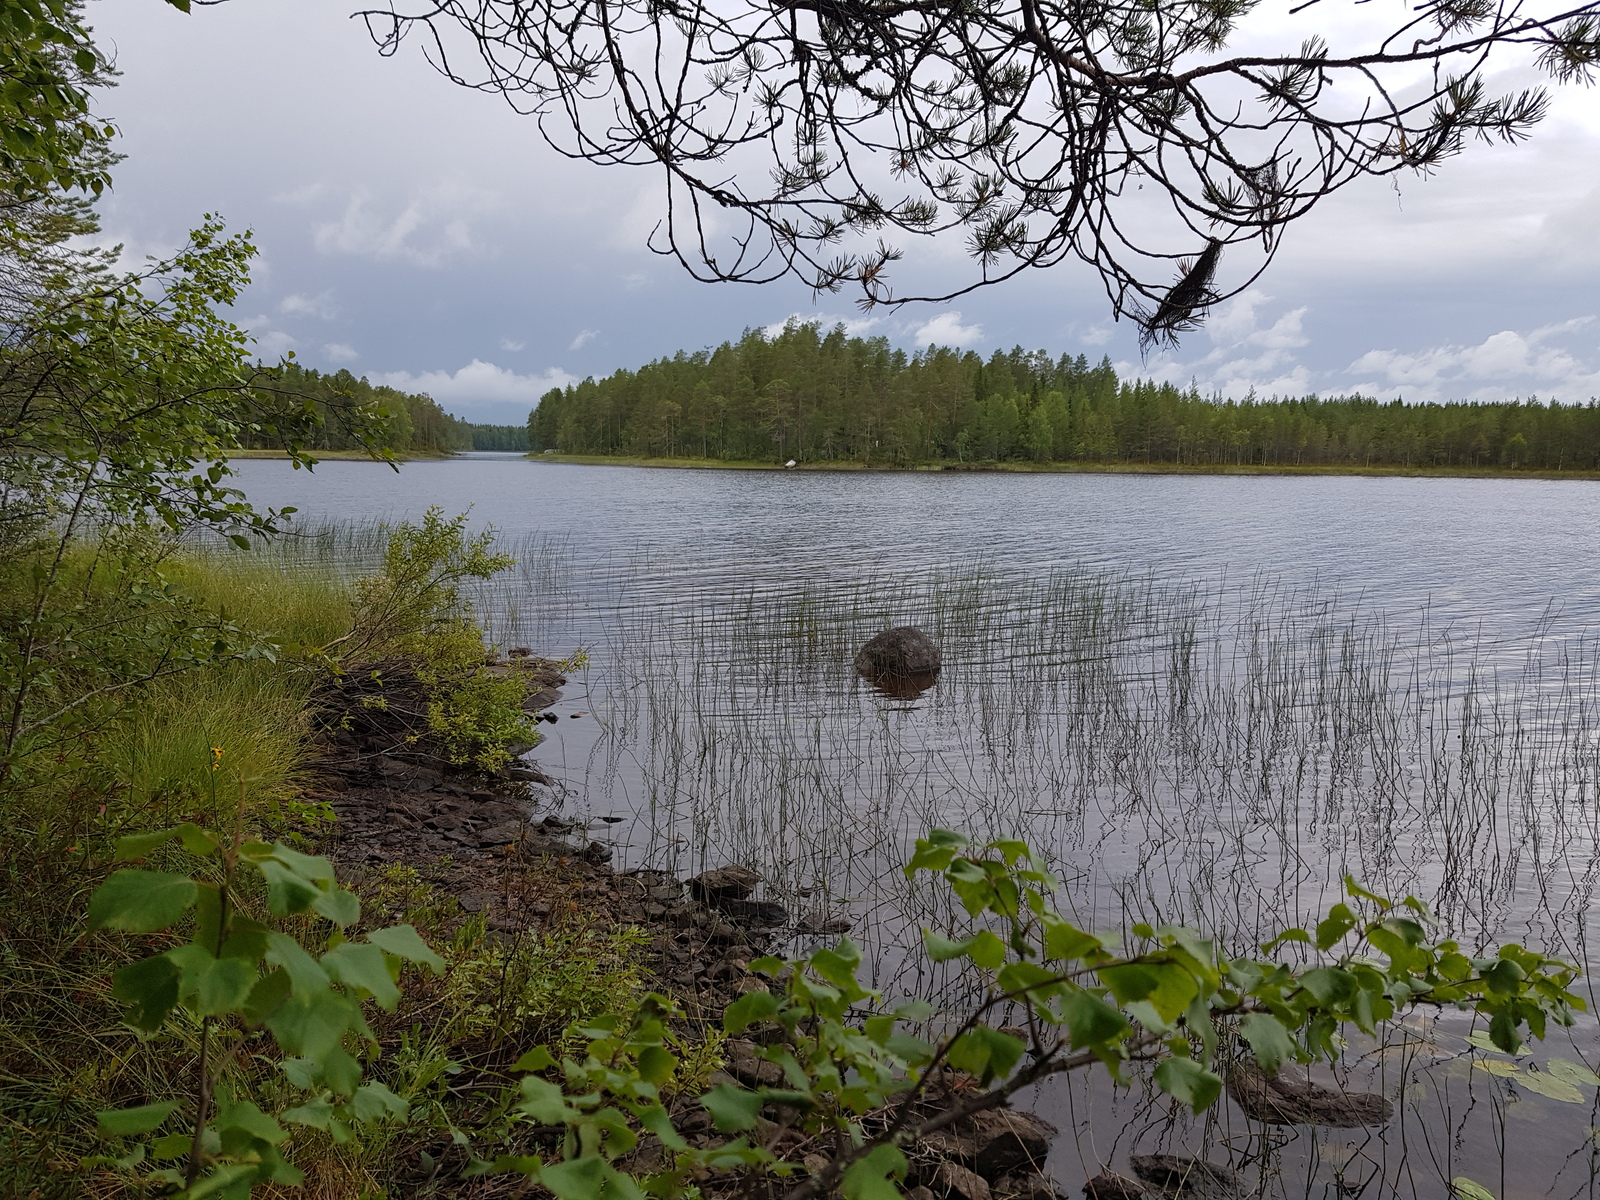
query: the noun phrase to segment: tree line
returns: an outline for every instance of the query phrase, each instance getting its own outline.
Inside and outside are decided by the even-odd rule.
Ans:
[[[270,383],[261,385],[315,413],[315,432],[306,448],[311,451],[365,450],[375,421],[384,445],[398,452],[443,454],[466,450],[527,451],[527,429],[520,425],[475,424],[450,414],[426,393],[408,393],[382,385],[376,385],[343,369],[328,375],[292,362],[279,368]],[[281,441],[271,428],[247,429],[240,440],[245,448],[277,448]]]
[[[988,357],[937,345],[912,354],[892,348],[886,338],[849,337],[844,328],[792,322],[775,335],[756,328],[712,350],[678,354],[546,393],[528,419],[529,448],[587,455],[912,465],[930,463],[1063,462],[1286,466],[1375,466],[1600,470],[1600,405],[1526,401],[1411,404],[1352,396],[1231,400],[1149,380],[1121,380],[1110,362],[1015,348]]]

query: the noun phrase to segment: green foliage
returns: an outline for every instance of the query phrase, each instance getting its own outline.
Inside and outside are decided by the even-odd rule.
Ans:
[[[278,373],[272,385],[277,392],[313,406],[319,418],[316,431],[306,444],[309,451],[367,450],[372,436],[365,423],[374,421],[381,429],[381,443],[396,452],[442,453],[475,448],[475,427],[445,412],[431,397],[372,384],[344,369],[327,375],[291,362]],[[240,444],[252,448],[278,448],[283,443],[269,431],[247,431]]]
[[[519,677],[489,671],[481,634],[460,588],[469,579],[487,579],[513,565],[510,556],[493,552],[493,532],[468,535],[465,514],[449,520],[434,506],[417,525],[404,521],[390,531],[382,572],[357,581],[354,630],[325,648],[347,665],[359,665],[383,655],[400,655],[427,690],[427,724],[453,763],[493,770],[504,762],[513,743],[533,744],[537,738],[521,706],[527,690]]]
[[[982,357],[935,345],[909,357],[882,338],[848,338],[843,330],[793,323],[774,337],[756,329],[711,351],[678,355],[546,393],[529,419],[530,448],[584,455],[632,455],[739,460],[913,464],[1000,461],[1295,466],[1372,466],[1600,470],[1600,404],[1491,403],[1406,405],[1354,397],[1221,400],[1153,381],[1119,380],[1110,363],[1015,349]]]
[[[349,1045],[376,1042],[361,1009],[364,1001],[392,1011],[400,997],[397,980],[406,961],[442,971],[444,964],[408,924],[374,930],[358,941],[342,933],[360,917],[356,895],[337,886],[331,862],[279,845],[220,835],[189,824],[118,841],[117,860],[144,860],[175,840],[189,856],[218,864],[217,878],[129,867],[111,874],[90,900],[88,927],[149,935],[187,922],[190,940],[118,970],[112,985],[130,1027],[149,1037],[181,1017],[200,1022],[201,1038],[191,1096],[99,1113],[99,1129],[110,1139],[142,1138],[156,1133],[182,1112],[184,1128],[93,1161],[181,1191],[186,1200],[217,1194],[244,1196],[258,1183],[298,1184],[304,1176],[281,1152],[290,1124],[313,1128],[346,1142],[358,1125],[404,1118],[406,1103],[379,1082],[362,1082],[362,1067]],[[300,1101],[273,1114],[230,1092],[223,1072],[264,1028],[285,1056],[279,1067]],[[315,916],[335,926],[320,957],[281,927],[290,918]],[[251,876],[265,886],[265,913],[253,904],[245,884]]]
[[[938,1021],[924,1002],[889,1008],[858,980],[861,952],[847,939],[794,962],[768,958],[751,964],[774,988],[749,992],[727,1009],[723,1028],[732,1036],[756,1026],[776,1031],[761,1056],[782,1069],[785,1086],[752,1088],[724,1082],[699,1098],[717,1129],[733,1139],[708,1148],[693,1148],[668,1119],[659,1091],[679,1062],[669,1044],[670,1002],[653,996],[632,1015],[588,1021],[586,1054],[560,1058],[538,1047],[516,1064],[528,1072],[512,1109],[515,1119],[566,1130],[558,1156],[504,1155],[477,1168],[521,1173],[565,1200],[687,1196],[708,1173],[767,1173],[781,1178],[796,1170],[773,1152],[785,1128],[801,1131],[834,1154],[790,1194],[892,1200],[907,1166],[903,1149],[966,1116],[994,1107],[1051,1074],[1102,1064],[1120,1084],[1137,1064],[1153,1064],[1153,1086],[1196,1112],[1211,1106],[1223,1089],[1213,1065],[1224,1038],[1239,1038],[1269,1072],[1285,1059],[1306,1062],[1336,1058],[1344,1025],[1374,1033],[1376,1024],[1415,1004],[1452,1005],[1487,1017],[1492,1045],[1508,1049],[1585,1006],[1569,988],[1578,972],[1566,963],[1511,945],[1489,958],[1468,958],[1453,941],[1430,939],[1428,907],[1411,897],[1396,904],[1347,879],[1350,904],[1339,904],[1319,928],[1323,944],[1310,964],[1270,957],[1280,946],[1313,946],[1308,931],[1288,930],[1256,956],[1230,958],[1192,929],[1135,927],[1133,949],[1076,928],[1050,906],[1056,882],[1021,841],[1002,840],[974,849],[958,833],[936,829],[919,842],[905,874],[936,873],[980,928],[960,941],[925,930],[927,952],[937,960],[965,959],[984,985],[985,997],[968,1013]],[[669,1158],[658,1170],[633,1178],[617,1163],[647,1133],[659,1139]],[[1567,1099],[1582,1081],[1552,1065],[1535,1089]],[[979,1091],[943,1091],[946,1067],[977,1078]],[[1026,1041],[998,1026],[1008,1016],[1027,1029]],[[784,1116],[776,1125],[762,1116],[774,1108]]]

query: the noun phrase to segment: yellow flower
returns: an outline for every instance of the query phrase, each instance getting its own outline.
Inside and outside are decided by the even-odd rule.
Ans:
[[[211,749],[213,760],[211,766],[211,771],[216,771],[220,769],[221,760],[224,754],[223,748],[214,745]]]

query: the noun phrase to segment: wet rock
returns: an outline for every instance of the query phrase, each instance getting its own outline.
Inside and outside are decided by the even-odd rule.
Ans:
[[[952,1162],[946,1161],[938,1164],[932,1176],[932,1189],[936,1195],[942,1195],[955,1200],[992,1200],[992,1194],[988,1183],[980,1174]]]
[[[779,1065],[760,1058],[757,1045],[746,1039],[729,1039],[724,1043],[723,1052],[726,1058],[725,1070],[738,1081],[750,1087],[769,1087],[776,1088],[784,1086],[785,1078],[783,1070]]]
[[[853,929],[853,923],[846,917],[830,917],[819,914],[814,914],[801,919],[797,927],[799,932],[814,934],[843,934]]]
[[[995,1200],[1056,1200],[1056,1190],[1052,1183],[1042,1175],[1030,1172],[1006,1174],[993,1182],[991,1187]]]
[[[748,898],[760,881],[760,876],[750,869],[740,866],[727,866],[702,873],[688,881],[690,893],[695,899],[705,903],[720,903]]]
[[[613,853],[612,847],[598,841],[590,841],[581,854],[585,860],[592,863],[602,863],[609,862]]]
[[[993,1179],[1018,1170],[1042,1172],[1052,1140],[1058,1132],[1054,1126],[1034,1114],[1006,1109],[997,1109],[977,1114],[972,1120],[977,1149],[974,1164],[976,1170],[987,1178]]]
[[[1242,1183],[1236,1173],[1225,1166],[1186,1156],[1158,1154],[1130,1157],[1130,1164],[1136,1176],[1165,1196],[1188,1200],[1239,1200],[1243,1195]]]
[[[907,1200],[937,1200],[933,1193],[928,1187],[918,1185],[905,1193]],[[806,1159],[807,1163],[814,1157],[822,1160],[822,1168],[812,1169],[808,1166],[808,1173],[815,1174],[827,1165],[827,1160],[821,1155],[807,1155]]]
[[[543,772],[535,768],[523,766],[515,766],[508,769],[507,773],[509,778],[515,781],[537,783],[547,787],[554,785],[554,780]]]
[[[1252,1119],[1275,1125],[1311,1124],[1337,1128],[1352,1128],[1383,1124],[1393,1115],[1393,1104],[1382,1095],[1362,1092],[1348,1092],[1326,1088],[1309,1081],[1267,1076],[1257,1064],[1246,1060],[1237,1063],[1227,1076],[1226,1085],[1229,1096]]]
[[[497,893],[488,889],[471,889],[459,895],[459,904],[464,911],[471,913],[480,912],[491,906],[496,898]]]
[[[1082,1190],[1087,1200],[1147,1200],[1149,1194],[1145,1187],[1137,1181],[1112,1172],[1104,1172],[1086,1181]]]
[[[888,629],[876,635],[863,646],[855,658],[855,668],[862,674],[875,677],[890,676],[906,677],[936,672],[941,668],[942,660],[939,648],[926,633],[914,626],[900,626]]]
[[[987,1179],[995,1179],[1018,1171],[1041,1172],[1057,1129],[1034,1114],[1005,1109],[995,1109],[978,1113],[950,1128],[936,1133],[925,1139],[925,1144],[937,1153],[971,1167]]]
[[[777,902],[737,899],[729,899],[718,902],[718,908],[734,920],[758,927],[777,927],[787,924],[789,918],[787,910]]]

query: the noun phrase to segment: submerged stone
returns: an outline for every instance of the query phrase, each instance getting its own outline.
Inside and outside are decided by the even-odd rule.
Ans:
[[[927,634],[915,626],[897,626],[884,631],[871,638],[856,655],[855,668],[860,673],[874,678],[887,677],[910,677],[937,673],[943,664],[940,649]]]

